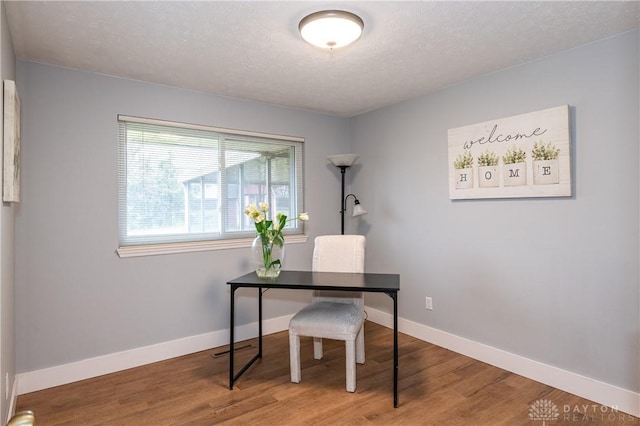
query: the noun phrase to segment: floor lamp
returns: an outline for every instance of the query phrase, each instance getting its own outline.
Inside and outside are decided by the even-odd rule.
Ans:
[[[361,205],[355,194],[349,194],[345,196],[345,174],[346,170],[353,165],[358,158],[358,155],[354,154],[341,154],[339,155],[332,155],[328,157],[334,166],[340,169],[341,175],[341,207],[340,211],[341,217],[341,234],[344,234],[344,226],[345,228],[344,218],[347,207],[347,199],[352,196],[354,200],[354,205],[352,217],[360,216],[366,214],[367,212]]]

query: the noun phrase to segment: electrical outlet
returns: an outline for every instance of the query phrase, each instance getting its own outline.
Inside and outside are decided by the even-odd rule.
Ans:
[[[425,308],[428,310],[432,310],[433,308],[433,304],[432,297],[426,297]]]

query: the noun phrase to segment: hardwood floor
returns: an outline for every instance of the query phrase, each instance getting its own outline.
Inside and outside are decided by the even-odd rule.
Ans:
[[[257,425],[514,425],[543,426],[570,425],[639,425],[638,419],[500,369],[403,334],[399,334],[399,408],[393,409],[392,386],[392,331],[377,324],[366,322],[366,364],[357,366],[357,390],[354,394],[345,392],[344,343],[326,340],[324,360],[314,361],[311,339],[301,339],[302,382],[298,384],[289,383],[288,335],[286,331],[264,337],[263,357],[240,378],[231,392],[228,388],[228,356],[212,356],[226,348],[214,349],[21,396],[17,400],[17,411],[28,409],[35,411],[37,426],[70,425],[207,425],[220,424]],[[541,399],[553,403],[535,417],[530,418],[530,406]],[[255,341],[253,347],[236,353],[236,365],[242,365],[255,354]]]

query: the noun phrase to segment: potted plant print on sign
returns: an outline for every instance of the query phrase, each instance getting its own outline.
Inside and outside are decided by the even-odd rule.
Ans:
[[[533,163],[533,181],[535,185],[558,184],[560,175],[558,157],[560,150],[550,143],[546,144],[541,143],[535,143],[532,151]]]
[[[520,186],[526,184],[526,165],[525,161],[526,155],[525,151],[518,147],[513,146],[513,147],[509,149],[503,157],[503,180],[505,186]]]
[[[459,155],[454,162],[454,167],[456,171],[456,188],[473,188],[473,175],[472,171],[473,163],[473,157],[469,151],[465,151],[464,153]]]
[[[478,156],[478,179],[480,188],[497,187],[499,183],[498,167],[499,157],[493,151],[486,150],[484,153]]]

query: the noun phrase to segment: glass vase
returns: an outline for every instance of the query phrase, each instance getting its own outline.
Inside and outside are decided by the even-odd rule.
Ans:
[[[280,246],[259,235],[253,240],[252,247],[252,256],[255,269],[259,278],[277,278],[280,273],[284,259],[284,245]]]

